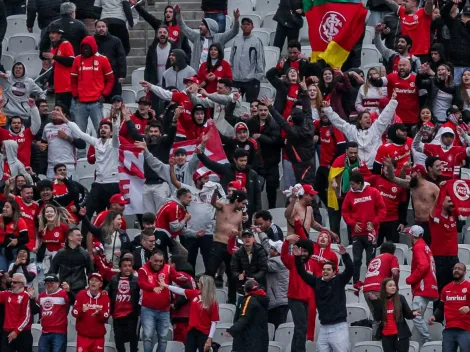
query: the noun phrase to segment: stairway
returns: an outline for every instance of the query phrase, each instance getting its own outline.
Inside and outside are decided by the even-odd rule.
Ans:
[[[154,30],[141,17],[138,24],[134,28],[129,31],[131,49],[129,54],[127,57],[127,78],[126,83],[130,84],[130,78],[133,71],[138,68],[145,66],[145,63],[147,48],[152,42],[155,36]],[[183,18],[188,26],[192,28],[198,28],[202,18],[203,18],[203,13],[200,9],[201,0],[186,0],[183,2],[179,2],[173,1],[172,4],[179,3]],[[148,0],[147,9],[151,14],[160,19],[163,19],[164,15],[164,10],[170,1],[154,0]],[[146,30],[148,35],[147,46],[145,40],[145,34]]]

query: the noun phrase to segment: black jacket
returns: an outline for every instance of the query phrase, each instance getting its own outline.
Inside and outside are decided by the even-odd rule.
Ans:
[[[131,303],[132,301],[133,310],[132,315],[136,317],[140,315],[140,306],[139,302],[140,296],[140,289],[138,285],[138,280],[136,276],[132,275],[129,281],[130,285]],[[112,277],[106,289],[108,293],[110,300],[111,314],[113,314],[114,306],[118,295],[119,287],[119,280],[122,274],[119,274]]]
[[[290,83],[281,80],[280,77],[281,73],[274,67],[266,71],[266,78],[277,91],[274,103],[274,108],[282,114],[284,111],[290,86]],[[300,88],[299,93],[300,95]]]
[[[243,294],[244,292],[243,286],[245,283],[247,277],[255,279],[262,288],[266,290],[266,274],[268,270],[267,263],[267,254],[262,245],[258,243],[253,243],[251,262],[243,245],[232,255],[231,266],[232,277],[237,283],[237,289],[239,293]],[[245,271],[245,279],[240,281],[237,277]]]
[[[145,248],[141,246],[137,246],[132,252],[134,260],[134,267],[133,265],[134,270],[138,270],[149,260],[151,255],[151,251],[146,250]]]
[[[457,86],[453,83],[447,86],[444,82],[437,78],[437,73],[434,77],[426,75],[418,74],[416,78],[416,84],[418,89],[423,90],[427,90],[426,101],[423,105],[433,107],[437,97],[439,90],[449,94],[453,96],[452,100],[451,105],[457,105],[457,101],[456,97],[457,91]]]
[[[459,17],[453,18],[450,13],[453,5],[453,1],[447,1],[441,10],[441,16],[450,31],[449,61],[455,66],[470,66],[470,21],[464,24]],[[462,3],[460,7],[464,5],[464,3]]]
[[[71,0],[76,6],[77,10],[76,11],[76,17],[78,20],[91,19],[99,19],[100,17],[100,9],[95,7],[94,4],[94,0]]]
[[[234,319],[234,324],[227,331],[233,338],[233,351],[268,352],[269,346],[268,317],[268,309],[269,301],[264,291],[258,290],[244,296],[238,305]]]
[[[61,15],[60,18],[52,22],[58,24],[63,31],[62,38],[68,40],[73,46],[75,55],[80,55],[80,45],[85,36],[87,36],[87,30],[82,22],[67,15]],[[51,44],[49,37],[50,29],[49,31],[50,25],[46,28],[46,32],[41,41],[39,46],[40,52],[45,52],[50,50]]]
[[[47,174],[47,168],[48,150],[40,151],[34,142],[33,143],[31,149],[32,153],[31,154],[31,166],[33,170],[36,174]],[[41,126],[38,132],[35,137],[35,141],[41,141],[44,128],[51,120],[50,115],[41,115]]]
[[[261,192],[258,180],[258,174],[250,168],[248,168],[240,172],[247,172],[247,186],[248,212],[250,217],[257,211],[261,210]],[[209,169],[220,175],[220,183],[226,192],[228,183],[235,180],[236,173],[237,171],[235,165],[231,164],[220,164],[211,160],[204,154],[197,154],[198,157],[203,164]]]
[[[170,129],[168,134],[160,137],[153,143],[147,140],[147,147],[150,153],[164,163],[168,163],[169,155],[170,150],[173,144],[176,134],[176,125],[171,125]],[[148,164],[145,160],[144,163],[144,168],[145,184],[160,184],[165,182]]]
[[[385,39],[385,46],[390,49],[395,50],[395,44],[398,36],[401,35],[401,29],[398,15],[393,12],[386,14],[383,18],[382,22],[386,27],[390,29],[390,32],[387,34],[382,33],[381,36],[382,39]]]
[[[407,323],[405,319],[411,320],[415,318],[404,296],[399,294],[401,304],[402,312],[400,319],[396,321],[397,328],[398,332],[398,338],[402,339],[411,337],[412,335]],[[371,300],[373,307],[374,305],[373,316],[374,320],[381,322],[377,331],[377,335],[380,336],[383,328],[384,328],[384,323],[382,322],[383,314],[383,305],[381,304],[381,300],[377,299],[378,300]]]
[[[41,30],[47,27],[51,22],[56,20],[60,18],[60,7],[62,3],[62,0],[28,0],[27,9],[27,28],[33,28],[36,17],[37,16],[38,25]]]
[[[256,169],[260,162],[259,155],[258,146],[255,140],[248,138],[244,143],[238,140],[231,137],[227,137],[221,134],[220,133],[220,137],[223,144],[225,153],[229,161],[233,160],[233,154],[236,149],[243,149],[248,152],[248,165]]]
[[[114,73],[115,78],[126,78],[127,72],[127,68],[126,55],[121,40],[117,37],[109,33],[105,36],[95,35],[95,39],[98,46],[98,52],[108,58]]]
[[[75,293],[87,287],[88,283],[87,276],[93,272],[92,263],[87,251],[80,246],[73,249],[69,247],[66,242],[66,246],[57,252],[52,261],[50,272],[57,274],[62,282],[67,282],[70,286],[71,291]]]
[[[222,11],[227,10],[227,0],[202,0],[201,3],[201,10],[204,11]]]
[[[273,18],[273,20],[277,22],[281,25],[288,28],[298,29],[302,28],[303,24],[303,20],[300,14],[297,14],[296,11],[297,9],[301,9],[303,8],[301,0],[279,0],[279,6]]]
[[[295,256],[295,263],[297,271],[301,278],[310,286],[314,289],[319,319],[322,325],[329,325],[341,323],[347,321],[346,299],[345,287],[353,276],[353,263],[348,253],[341,256],[346,269],[343,272],[336,275],[328,281],[323,280],[323,278],[315,276],[306,272],[304,264],[299,256]]]
[[[260,120],[258,116],[256,116],[245,122],[249,130],[250,136],[259,133],[260,135],[257,140],[263,164],[267,168],[274,165],[276,166],[280,162],[281,142],[281,137],[280,128],[274,119],[270,116],[266,119],[265,124],[261,131],[260,124]]]

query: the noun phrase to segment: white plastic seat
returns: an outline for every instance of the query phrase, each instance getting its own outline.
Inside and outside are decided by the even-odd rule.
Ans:
[[[380,53],[374,45],[363,45],[361,55],[361,67],[363,67],[368,64],[380,62],[381,58],[381,54]]]
[[[232,15],[234,10],[238,9],[241,13],[248,13],[254,11],[254,6],[252,0],[230,0],[229,2],[228,0],[228,5],[227,12],[230,17]],[[242,16],[240,19],[241,20]]]
[[[285,209],[286,208],[274,208],[268,210],[271,215],[273,219],[273,223],[274,223],[280,227],[283,228],[283,227],[287,227],[287,220],[284,215]]]
[[[396,248],[395,255],[397,258],[400,265],[406,264],[405,263],[405,258],[406,258],[409,251],[409,247],[405,244],[397,243],[395,243]]]
[[[136,112],[138,108],[138,104],[134,102],[135,103],[127,103],[126,106],[132,114]]]
[[[399,287],[399,291],[401,295],[403,295],[407,301],[408,304],[411,308],[413,296],[412,295],[412,291],[410,286],[406,286],[404,287]]]
[[[141,97],[146,97],[147,94],[146,93],[144,89],[140,88],[137,92],[136,100],[138,101]]]
[[[26,68],[28,77],[32,78],[34,79],[38,77],[42,69],[42,62],[39,57],[39,53],[36,51],[32,51],[34,52],[25,52],[17,54],[15,58],[15,62],[22,62]]]
[[[468,244],[459,244],[458,247],[458,252],[459,262],[464,263],[462,264],[469,265],[470,263],[470,245]]]
[[[219,304],[219,312],[220,322],[223,323],[233,323],[233,321],[235,314],[236,307],[232,304]]]
[[[26,21],[27,23],[26,15],[13,15],[7,17],[7,27],[6,31],[5,36],[9,37],[15,34],[20,33],[27,33],[27,28]]]
[[[370,26],[366,26],[365,33],[363,41],[363,45],[367,45],[372,44],[373,39],[375,35],[375,28]]]
[[[76,352],[77,348],[76,343],[76,341],[69,341],[68,335],[67,337],[68,340],[67,345],[66,352]]]
[[[409,352],[418,352],[420,351],[420,347],[418,342],[414,341],[410,341],[409,350]]]
[[[248,18],[252,20],[253,22],[253,26],[255,29],[261,27],[262,19],[261,15],[252,11],[247,11],[249,12],[241,12],[240,18],[240,22],[243,18]],[[246,1],[249,2],[250,0]],[[234,0],[230,0],[232,1]]]
[[[227,15],[226,16],[226,32],[227,32],[232,28],[233,22],[231,17]]]
[[[442,341],[431,341],[433,342],[428,342],[424,344],[423,345],[421,348],[421,352],[442,352]]]
[[[79,183],[83,185],[89,192],[91,189],[92,185],[94,181],[94,176],[87,176],[79,179]]]
[[[352,350],[352,352],[383,352],[382,344],[381,341],[362,341],[364,342],[360,342],[356,343]]]
[[[7,50],[16,54],[19,54],[24,52],[29,51],[37,50],[38,44],[37,36],[31,33],[22,33],[20,34],[15,34],[9,37],[7,48]],[[39,60],[39,55],[38,58]]]
[[[252,30],[252,35],[253,35],[259,38],[263,44],[263,46],[268,46],[272,44],[270,41],[270,36],[272,31],[267,29],[263,28],[256,27],[256,28]]]
[[[282,343],[275,341],[269,341],[269,345],[268,352],[284,352],[286,347],[286,345]]]
[[[245,102],[241,102],[242,113],[248,113],[249,115],[250,111],[250,103]]]
[[[142,232],[140,229],[131,228],[127,228],[126,232],[128,235],[131,241]]]
[[[225,47],[224,50],[224,58],[226,61],[230,61],[230,59],[232,47]]]
[[[365,319],[369,318],[369,311],[367,305],[361,304],[357,303],[359,304],[346,304],[347,312],[348,313],[347,320],[348,324]]]
[[[411,274],[411,266],[407,265],[400,265],[400,272],[399,283],[399,287],[404,287],[408,284],[406,284],[406,280]]]
[[[144,74],[145,70],[144,66],[133,71],[131,77],[131,83],[132,87],[137,90],[142,88],[139,83],[139,82],[144,80]]]
[[[121,94],[124,104],[135,103],[136,103],[137,99],[137,95],[136,91],[132,88],[128,87],[122,87],[122,94]]]
[[[96,164],[89,164],[87,159],[86,158],[82,158],[77,160],[76,171],[76,178],[78,179],[89,176],[93,176],[96,168]]]
[[[346,303],[349,304],[355,304],[359,303],[359,297],[354,294],[355,291],[350,285],[351,289],[345,288],[346,298]],[[362,295],[362,292],[359,294]]]
[[[184,345],[182,342],[176,341],[167,341],[166,352],[184,352]],[[158,343],[154,345],[153,352],[155,352],[157,351]]]
[[[309,38],[309,28],[308,23],[306,19],[304,19],[302,28],[300,29],[299,34],[299,39],[298,39],[302,46],[303,45],[307,45],[310,43]]]
[[[283,323],[285,324],[280,324],[275,332],[274,342],[275,341],[282,343],[286,345],[290,344],[292,340],[294,331],[294,323]]]
[[[216,289],[216,296],[219,304],[225,304],[227,300],[228,296],[226,291],[222,289]]]
[[[102,108],[103,113],[103,117],[107,117],[109,114],[111,110],[111,104],[104,103],[103,106],[103,110]]]
[[[286,323],[293,322],[292,312],[289,310],[287,316]]]
[[[232,342],[225,342],[221,344],[218,350],[218,352],[232,352]]]
[[[256,5],[256,11],[258,11],[264,13],[265,13],[269,11],[276,11],[278,7],[279,1],[280,0],[257,0]]]
[[[349,337],[351,345],[351,346],[355,346],[358,342],[364,341],[368,341],[372,340],[372,329],[368,327],[360,326],[350,326],[349,329]]]
[[[312,53],[312,50],[310,45],[305,45],[301,47],[301,52],[308,58],[310,58]]]
[[[265,72],[266,72],[273,67],[275,67],[277,64],[280,56],[280,52],[279,48],[272,46],[266,46],[265,48],[264,46],[265,62]]]
[[[7,51],[3,51],[2,54],[1,59],[1,63],[3,66],[5,70],[11,70],[12,67],[15,61],[15,54]],[[4,48],[6,49],[6,45]]]
[[[267,12],[263,18],[262,24],[262,28],[271,29],[276,30],[277,26],[277,22],[273,20],[274,14],[275,16],[276,11],[271,11],[273,12]]]
[[[274,340],[275,330],[276,330],[274,324],[270,323],[268,323],[268,333],[269,339],[270,341]]]
[[[231,322],[229,323],[223,323],[219,322],[216,326],[216,330],[214,334],[213,341],[219,344],[228,343],[232,344],[231,343],[233,340],[232,336],[228,337],[226,335],[226,330],[230,328],[233,324]]]
[[[410,266],[411,266],[412,261],[413,253],[412,249],[410,248],[407,254],[406,259],[406,264]]]
[[[72,342],[76,342],[77,338],[77,333],[75,324],[73,325],[69,324],[68,326],[67,337],[68,344],[67,345]]]
[[[41,335],[42,333],[42,328],[41,324],[32,324],[31,329],[31,331],[33,339],[33,343],[38,343]]]
[[[260,87],[260,91],[258,97],[267,97],[271,99],[273,99],[275,96],[276,90],[268,83],[269,84],[263,83],[261,83]]]

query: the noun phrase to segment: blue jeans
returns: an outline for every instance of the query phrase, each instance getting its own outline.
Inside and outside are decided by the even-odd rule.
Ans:
[[[90,117],[94,127],[98,134],[99,123],[103,118],[103,111],[102,113],[103,106],[100,102],[85,103],[81,103],[72,99],[71,109],[73,112],[75,122],[83,132],[86,132],[88,121],[88,117]]]
[[[460,352],[470,352],[470,331],[467,331],[455,328],[449,329],[443,329],[442,352],[456,352],[458,347],[460,348]]]
[[[218,25],[218,33],[224,33],[226,29],[226,18],[225,14],[221,12],[217,13],[213,13],[205,12],[204,15],[205,18],[210,18],[216,21]]]
[[[461,83],[461,77],[464,71],[466,70],[470,70],[470,67],[462,67],[454,66],[454,82],[456,85]]]
[[[65,352],[67,348],[67,334],[53,333],[47,334],[42,334],[39,341],[38,348],[38,352]]]
[[[152,342],[155,331],[157,332],[158,346],[155,352],[165,352],[167,343],[167,335],[169,330],[170,322],[170,312],[164,312],[144,307],[141,307],[141,322],[143,334],[143,338],[144,352],[152,352],[153,348],[153,344]]]

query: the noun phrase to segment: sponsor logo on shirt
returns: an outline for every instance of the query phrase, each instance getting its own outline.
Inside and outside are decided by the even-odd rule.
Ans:
[[[354,199],[354,203],[353,203],[354,205],[360,203],[367,202],[372,200],[371,197],[372,196],[365,196],[367,197],[363,197]]]

